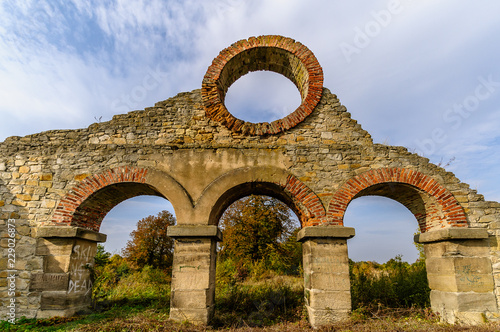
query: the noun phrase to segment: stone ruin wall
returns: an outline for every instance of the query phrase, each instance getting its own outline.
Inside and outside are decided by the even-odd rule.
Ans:
[[[175,171],[186,166],[185,156],[200,153],[205,157],[219,155],[218,163],[210,168],[211,179],[224,172],[224,164],[228,159],[239,166],[263,166],[261,156],[269,166],[281,165],[317,193],[326,208],[336,190],[349,179],[372,169],[391,167],[415,169],[437,180],[456,197],[467,214],[469,227],[488,228],[490,235],[498,235],[500,204],[495,202],[485,202],[482,196],[457,179],[453,174],[430,163],[427,159],[408,152],[406,148],[373,144],[370,135],[357,124],[335,96],[325,89],[317,109],[304,122],[284,133],[266,137],[251,137],[235,134],[219,124],[205,117],[199,90],[181,94],[147,109],[114,116],[110,122],[95,123],[86,129],[49,131],[24,137],[10,137],[0,145],[0,231],[6,235],[8,218],[16,219],[17,233],[16,268],[19,272],[17,288],[20,304],[20,315],[34,317],[40,305],[40,297],[34,296],[32,276],[43,269],[43,256],[35,255],[37,241],[32,231],[37,226],[50,223],[56,207],[61,199],[82,180],[105,169],[121,167],[158,168],[176,178]],[[496,237],[491,236],[491,256],[495,275],[497,298],[500,290],[497,280],[500,267]],[[7,270],[7,242],[5,236],[2,240],[1,270]],[[1,297],[6,298],[5,272],[2,272]],[[178,182],[190,182],[184,178]],[[177,160],[170,164],[169,159]]]
[[[410,170],[434,180],[449,192],[459,203],[465,213],[466,223],[458,226],[486,229],[488,233],[488,247],[476,250],[475,254],[484,256],[481,275],[493,274],[494,291],[497,303],[488,304],[489,308],[498,308],[500,296],[500,254],[498,240],[500,225],[500,203],[486,201],[466,184],[462,183],[452,174],[404,148],[373,143],[370,135],[357,123],[329,90],[323,87],[321,98],[314,111],[295,126],[277,133],[258,136],[234,131],[208,117],[203,103],[201,90],[183,93],[144,110],[114,116],[111,121],[93,124],[86,129],[70,130],[53,130],[23,137],[10,137],[0,144],[0,231],[2,235],[0,262],[0,296],[3,300],[0,319],[6,319],[9,287],[6,277],[8,268],[8,219],[16,219],[16,295],[18,317],[40,317],[43,288],[41,276],[49,265],[58,267],[71,262],[43,254],[48,245],[44,239],[37,238],[36,229],[42,225],[58,225],[56,209],[72,190],[97,175],[115,170],[119,172],[155,170],[169,176],[184,189],[193,204],[200,200],[210,185],[234,170],[259,169],[280,169],[290,174],[313,192],[325,213],[315,217],[299,215],[303,226],[332,224],[341,225],[342,221],[333,212],[339,189],[357,177],[361,182],[369,178],[364,175],[379,177],[378,169]],[[54,274],[51,282],[69,285],[68,292],[87,293],[91,286],[88,275],[79,268],[84,263],[91,262],[94,252],[82,243],[76,243],[72,246],[80,246],[81,251],[70,251],[74,262],[82,263],[62,270],[70,272],[67,278]],[[189,220],[189,213],[174,205],[179,224],[207,223],[207,220]],[[422,231],[438,230],[447,225],[424,219],[420,223]],[[120,200],[142,194],[159,194],[142,188],[121,193]],[[303,199],[298,191],[294,197],[296,206],[311,205],[309,198]],[[444,248],[428,245],[426,251],[430,256]],[[95,231],[99,230],[100,220],[83,225]],[[106,213],[119,202],[110,200],[109,205],[103,204],[102,208]],[[51,316],[51,299],[46,301],[46,315]],[[488,318],[498,317],[498,309],[489,310]],[[388,194],[374,190],[366,194]],[[405,182],[412,185],[415,177]],[[300,214],[303,209],[295,209]]]

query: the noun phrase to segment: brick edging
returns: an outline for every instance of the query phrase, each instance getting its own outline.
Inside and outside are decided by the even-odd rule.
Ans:
[[[323,73],[322,69],[313,53],[306,47],[293,39],[276,35],[266,35],[238,41],[220,52],[209,67],[203,79],[202,86],[202,99],[208,117],[224,125],[229,129],[234,132],[246,135],[270,135],[279,133],[295,126],[305,119],[314,109],[321,99],[323,86]],[[250,123],[236,118],[226,108],[224,102],[225,95],[231,84],[246,73],[257,70],[268,70],[282,74],[291,80],[298,88],[301,95],[302,103],[296,110],[284,118],[268,123]],[[266,54],[263,62],[261,57],[256,58],[260,51],[260,56]],[[232,73],[232,68],[239,68]]]
[[[448,226],[459,227],[467,227],[467,222],[464,210],[453,195],[443,186],[435,180],[428,176],[420,172],[414,170],[402,168],[383,168],[368,171],[358,175],[350,179],[335,193],[330,202],[328,208],[327,217],[329,224],[343,225],[343,218],[346,208],[353,198],[363,190],[374,185],[384,183],[399,183],[408,184],[417,188],[425,192],[436,199],[437,203],[441,206],[446,221]]]
[[[99,190],[109,185],[119,183],[128,182],[145,183],[148,170],[143,168],[130,167],[126,166],[111,169],[97,174],[91,175],[83,179],[64,196],[59,203],[53,215],[51,220],[54,224],[65,225],[70,225],[98,231],[100,225],[86,223],[85,221],[74,220],[73,216],[82,203],[93,194]]]
[[[287,192],[288,192],[294,202],[298,203],[304,206],[309,215],[308,215],[306,220],[301,220],[302,226],[303,227],[309,226],[324,225],[326,220],[326,211],[319,197],[308,187],[302,182],[294,176],[290,174],[287,178],[283,188]]]

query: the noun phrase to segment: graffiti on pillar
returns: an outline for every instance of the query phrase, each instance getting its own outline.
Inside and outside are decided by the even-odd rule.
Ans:
[[[477,285],[479,286],[485,283],[481,281],[482,278],[475,273],[475,272],[470,264],[466,265],[465,265],[459,270],[458,271],[458,276],[460,281],[466,283],[470,285]]]
[[[90,272],[88,268],[92,266],[94,261],[94,257],[96,253],[96,247],[91,245],[75,245],[71,256],[70,271],[70,279],[68,289],[68,293],[83,293],[86,295],[90,293],[92,288],[92,282],[90,276]]]

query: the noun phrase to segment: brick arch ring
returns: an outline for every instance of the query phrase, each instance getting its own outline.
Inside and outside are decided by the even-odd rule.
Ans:
[[[136,167],[123,166],[110,169],[92,175],[88,175],[75,185],[59,202],[52,217],[51,222],[56,225],[75,226],[90,229],[95,231],[99,231],[100,223],[104,217],[114,205],[110,206],[103,205],[102,209],[91,208],[92,213],[87,217],[88,211],[81,211],[83,206],[97,193],[110,186],[115,185],[129,185],[128,189],[135,188],[121,198],[127,199],[140,195],[155,195],[163,197],[170,201],[175,210],[176,218],[182,217],[182,211],[175,208],[181,206],[192,208],[193,204],[191,199],[183,187],[171,177],[163,172],[151,169]],[[167,192],[159,188],[167,188]]]
[[[328,224],[339,225],[343,225],[343,217],[348,205],[355,196],[363,190],[376,184],[389,183],[401,183],[410,185],[419,189],[434,197],[441,208],[449,226],[454,227],[467,227],[467,220],[463,209],[456,199],[448,190],[435,180],[424,174],[414,170],[402,168],[383,168],[368,171],[358,175],[348,180],[333,196],[328,206],[327,215]]]
[[[326,210],[317,194],[295,176],[287,171],[279,168],[267,166],[258,166],[256,167],[247,167],[236,169],[222,175],[205,188],[200,198],[195,205],[196,211],[211,211],[209,220],[209,224],[216,225],[221,214],[227,206],[220,207],[220,202],[223,197],[234,189],[247,184],[255,184],[263,186],[270,185],[280,189],[291,201],[291,203],[296,205],[298,216],[302,226],[322,225],[326,220]],[[253,194],[251,190],[244,195]],[[235,200],[230,197],[231,203]]]
[[[323,75],[322,69],[313,53],[308,48],[292,39],[286,37],[274,35],[256,37],[251,37],[247,40],[241,40],[222,50],[209,67],[203,79],[202,86],[202,98],[207,117],[224,125],[233,132],[249,135],[257,135],[261,136],[276,134],[291,128],[303,121],[314,109],[322,97]],[[246,122],[235,117],[228,111],[224,103],[226,93],[231,85],[238,79],[249,72],[259,70],[272,71],[283,75],[292,81],[297,87],[301,96],[302,103],[295,111],[283,118],[270,122],[256,123]]]

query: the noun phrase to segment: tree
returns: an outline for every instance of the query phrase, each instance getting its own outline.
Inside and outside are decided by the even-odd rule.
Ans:
[[[300,246],[295,239],[295,228],[290,209],[280,201],[270,197],[252,195],[235,202],[226,210],[221,219],[220,225],[223,230],[223,241],[220,252],[220,259],[232,259],[238,267],[247,266],[260,262],[265,262],[266,268],[282,270],[296,268],[300,265],[301,257]]]
[[[168,226],[175,225],[175,217],[169,212],[165,210],[154,216],[149,216],[140,220],[137,224],[137,229],[131,232],[131,238],[122,252],[123,256],[129,261],[134,263],[141,268],[146,266],[150,266],[163,269],[171,267],[173,258],[173,240],[167,236],[167,230]]]
[[[111,257],[111,253],[105,251],[104,245],[100,244],[97,245],[97,250],[96,254],[94,258],[94,264],[96,267],[99,266],[104,266],[109,263],[110,257]]]

